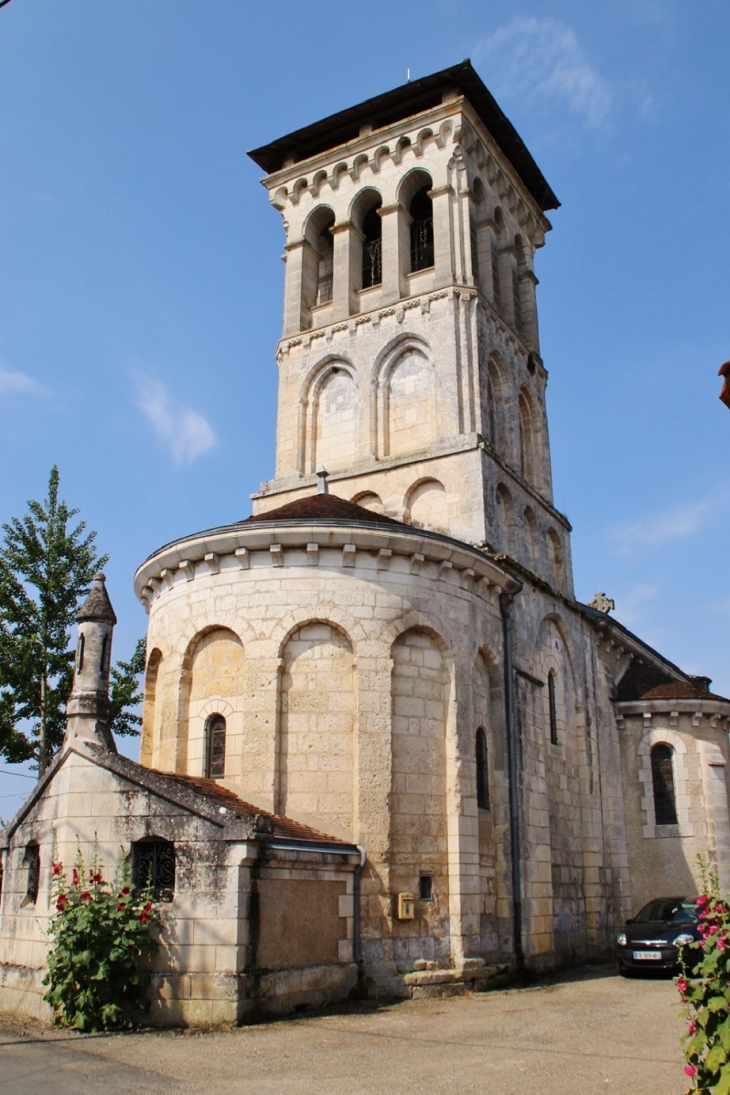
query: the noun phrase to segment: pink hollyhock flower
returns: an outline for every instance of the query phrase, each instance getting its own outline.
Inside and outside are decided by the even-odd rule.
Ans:
[[[93,872],[93,870],[90,870],[90,878],[92,882],[97,884],[102,882],[102,872]]]
[[[693,1020],[689,1023],[688,1030],[689,1035],[693,1035],[697,1029],[697,1024],[696,1020]]]
[[[65,907],[69,902],[68,897],[64,894],[60,894],[57,899],[56,906],[57,911],[62,912]]]
[[[685,978],[680,977],[677,981],[677,986],[680,993],[685,993],[689,987],[688,983]]]
[[[84,900],[89,900],[91,899],[91,895],[89,891],[84,891],[81,895],[81,899]]]
[[[140,914],[138,918],[140,922],[145,923],[149,921],[150,917],[147,912],[143,910]]]
[[[79,883],[79,876],[77,868],[74,867],[72,873],[72,884],[77,887]]]
[[[716,924],[712,924],[709,930],[710,935],[711,934],[716,934],[719,930],[718,926]]]
[[[124,910],[126,908],[126,904],[124,903],[118,903],[117,906],[117,910],[120,911]]]
[[[153,902],[149,901],[145,904],[144,909],[144,911],[149,912],[153,907]]]
[[[706,905],[709,901],[709,897],[705,894],[701,894],[697,899],[697,904],[702,905]]]
[[[684,1071],[687,1076],[694,1077],[698,1072],[698,1068],[694,1065],[690,1064],[684,1067]]]
[[[63,866],[62,862],[53,863],[53,877],[57,877],[61,874],[63,870]]]
[[[717,939],[717,949],[722,953],[726,948],[726,938],[727,937],[723,936]]]
[[[129,886],[125,886],[120,892],[120,896],[128,896],[130,893],[130,888]]]

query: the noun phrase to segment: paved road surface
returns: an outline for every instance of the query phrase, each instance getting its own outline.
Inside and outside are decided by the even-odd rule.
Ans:
[[[158,1032],[109,1036],[81,1036],[0,1022],[0,1094],[5,1095],[290,1095],[448,1095],[473,1092],[494,1095],[681,1095],[686,1089],[679,1043],[678,996],[670,980],[622,980],[609,971],[579,971],[565,981],[444,1001],[407,1002],[379,1008],[360,1007],[224,1032],[198,1033]]]

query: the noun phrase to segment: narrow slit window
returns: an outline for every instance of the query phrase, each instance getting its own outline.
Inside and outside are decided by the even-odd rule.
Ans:
[[[476,738],[476,770],[477,804],[480,809],[489,810],[488,758],[486,732],[481,726],[477,731]]]
[[[500,275],[499,262],[499,255],[496,243],[492,240],[491,251],[492,287],[493,303],[497,309],[501,309]]]
[[[520,275],[517,269],[513,269],[512,274],[513,302],[515,326],[520,331],[523,326],[523,315],[521,295],[521,280]]]
[[[101,648],[99,669],[102,674],[105,672],[105,667],[106,657],[108,642],[108,637],[105,635],[102,640]]]
[[[84,660],[85,638],[82,632],[79,636],[77,650],[77,672],[81,672],[83,670]]]
[[[214,714],[208,720],[206,726],[206,755],[205,774],[207,778],[216,779],[223,778],[225,774],[226,730],[226,720],[221,714]]]
[[[551,671],[548,675],[548,695],[550,740],[551,744],[558,744],[555,681],[555,674]]]
[[[26,895],[23,905],[35,905],[37,901],[39,891],[40,873],[40,851],[38,843],[30,843],[26,846],[24,860],[27,869],[26,890]]]
[[[655,821],[657,825],[677,824],[677,817],[673,770],[673,751],[671,747],[665,744],[656,744],[651,751],[651,763],[655,817]]]
[[[318,239],[318,247],[319,255],[317,289],[317,304],[320,305],[332,301],[333,297],[334,240],[330,225],[326,225],[322,230]]]

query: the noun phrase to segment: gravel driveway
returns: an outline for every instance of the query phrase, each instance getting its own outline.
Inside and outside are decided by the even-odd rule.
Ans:
[[[682,1095],[686,1088],[679,1043],[678,995],[671,980],[622,980],[610,970],[581,970],[561,980],[530,987],[441,1001],[407,1002],[376,1008],[361,1006],[226,1032],[187,1033],[169,1032],[87,1037],[0,1021],[0,1090],[3,1095],[35,1095],[42,1090],[58,1095],[193,1095],[375,1095],[435,1095],[480,1091],[492,1095],[596,1095],[599,1091],[622,1095]]]

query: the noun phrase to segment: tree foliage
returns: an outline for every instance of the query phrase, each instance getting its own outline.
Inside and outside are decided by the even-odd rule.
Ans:
[[[141,638],[137,643],[132,657],[129,662],[121,660],[111,670],[110,705],[109,726],[114,734],[124,736],[138,735],[142,720],[135,710],[144,698],[140,682],[145,670],[146,654],[146,638]]]
[[[12,763],[35,759],[40,773],[61,744],[65,733],[66,707],[73,683],[74,655],[71,640],[77,612],[95,574],[107,561],[109,556],[97,554],[95,532],[87,530],[85,521],[73,522],[78,513],[59,498],[59,472],[55,465],[50,473],[47,496],[43,501],[29,501],[26,515],[1,526],[4,534],[0,549],[0,755]],[[130,662],[120,662],[112,671],[111,703],[113,731],[123,734],[137,734],[140,720],[129,708],[140,700],[137,678],[144,667],[144,642],[140,642]]]

